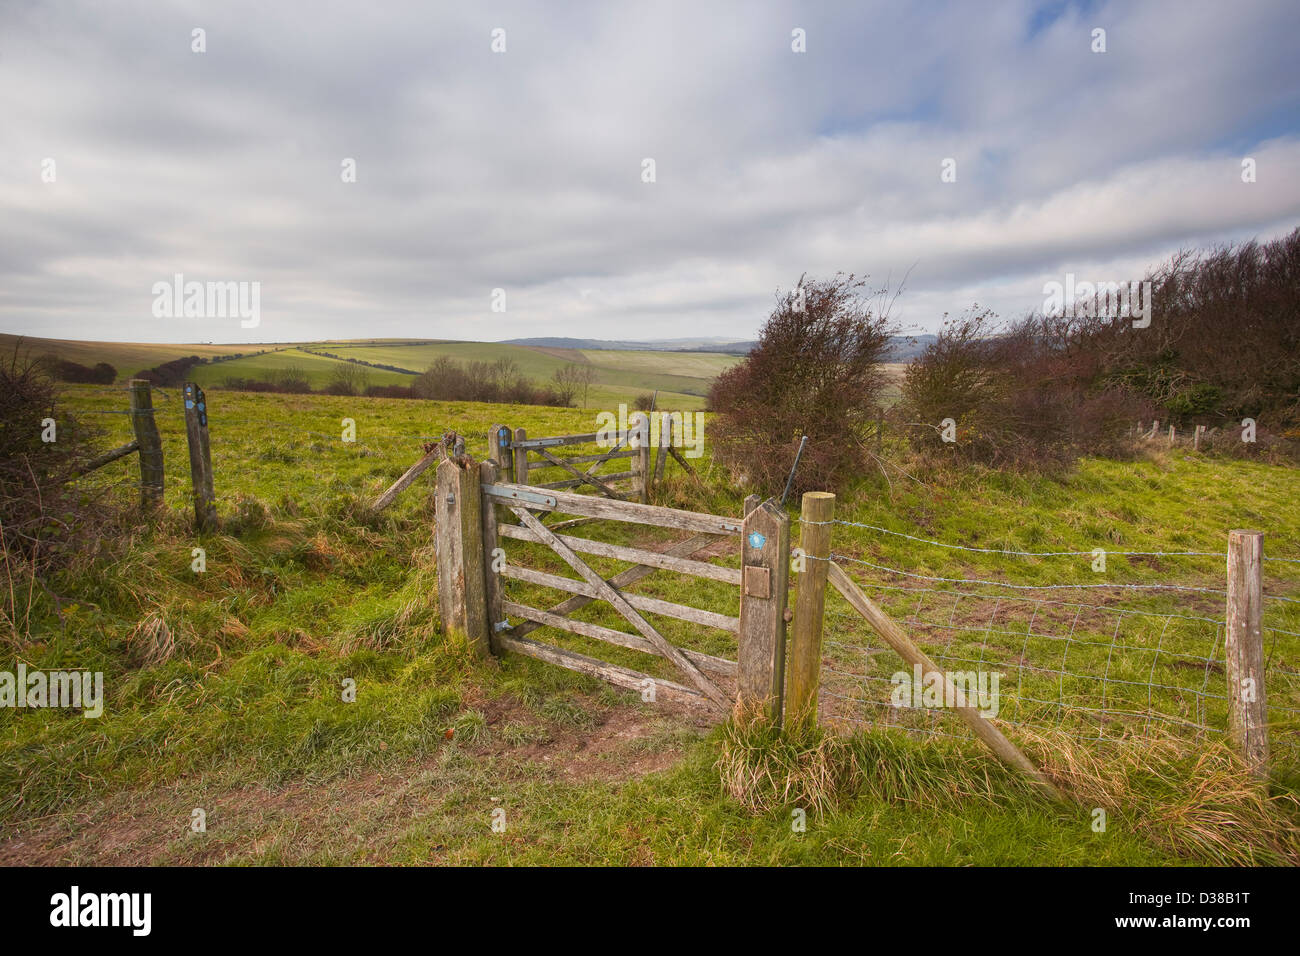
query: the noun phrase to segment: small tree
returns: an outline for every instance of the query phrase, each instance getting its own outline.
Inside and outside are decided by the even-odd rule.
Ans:
[[[325,390],[328,394],[337,395],[354,396],[363,394],[370,383],[370,374],[363,366],[357,363],[348,361],[340,361],[331,370],[329,381]]]
[[[583,408],[587,408],[589,391],[591,386],[595,380],[595,367],[589,364],[579,365],[579,387],[582,397]]]
[[[555,371],[552,379],[554,389],[564,406],[572,406],[575,395],[581,390],[584,376],[583,366],[575,363],[570,363]]]
[[[777,294],[777,303],[761,332],[757,345],[744,361],[720,375],[710,391],[710,406],[715,412],[711,427],[715,457],[765,493],[780,492],[803,434],[809,436],[794,486],[795,490],[832,489],[856,472],[864,454],[863,442],[885,383],[881,366],[889,348],[888,302],[884,288],[869,297],[864,292],[865,281],[841,273],[828,280],[802,280],[789,295]]]

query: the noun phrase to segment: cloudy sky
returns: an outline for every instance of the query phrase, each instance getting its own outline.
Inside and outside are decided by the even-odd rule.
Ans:
[[[219,2],[4,0],[0,4],[0,330],[71,339],[234,342],[389,336],[485,339],[549,334],[605,338],[751,337],[770,309],[774,292],[809,274],[851,271],[907,286],[893,313],[903,325],[926,331],[976,302],[1010,317],[1041,304],[1043,284],[1073,271],[1080,279],[1126,280],[1182,247],[1285,234],[1300,223],[1300,3],[1270,2],[639,3]],[[243,330],[238,317],[157,318],[152,287],[180,273],[190,282],[260,282],[261,325]],[[1242,159],[1255,160],[1256,182],[1242,182]],[[492,311],[493,289],[505,289],[505,312]],[[942,182],[944,160],[955,159],[956,182]],[[1105,53],[1093,52],[1095,29],[1105,29]],[[642,181],[645,159],[654,159],[654,182]],[[355,160],[356,182],[345,182],[345,160]]]

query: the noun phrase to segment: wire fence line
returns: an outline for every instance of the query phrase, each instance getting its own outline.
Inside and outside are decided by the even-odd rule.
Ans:
[[[939,669],[967,686],[969,699],[996,720],[1015,726],[1054,729],[1080,741],[1121,743],[1146,739],[1157,727],[1183,734],[1219,733],[1226,729],[1229,709],[1225,621],[1187,608],[1169,610],[1067,600],[1062,592],[1088,591],[1102,596],[1206,597],[1219,609],[1226,589],[1166,582],[1135,582],[1027,584],[972,575],[959,577],[920,573],[841,553],[847,548],[866,550],[868,542],[838,540],[828,559],[800,553],[803,559],[833,561],[852,574],[856,584],[891,616]],[[914,733],[969,739],[950,704],[932,699],[939,685],[917,686],[919,675],[874,635],[859,616],[835,602],[828,602],[820,695],[822,720],[837,724],[895,728]],[[1266,697],[1274,744],[1300,750],[1300,631],[1264,623]],[[836,520],[808,524],[838,525],[972,554],[975,561],[998,557],[1039,558],[1091,555],[1092,551],[1023,551],[1012,548],[983,548],[934,540],[865,523]],[[1226,559],[1226,552],[1107,551],[1108,555]],[[1300,603],[1297,599],[1274,593],[1263,596],[1282,605]]]
[[[386,432],[363,418],[327,432],[304,426],[302,422],[223,414],[219,425],[209,430],[211,455],[216,478],[213,501],[238,513],[253,499],[261,499],[269,504],[302,497],[301,469],[305,462],[314,467],[313,487],[327,484],[331,490],[370,499],[453,432],[446,430],[426,435]],[[150,417],[160,428],[164,447],[172,445],[168,460],[186,460],[186,424],[184,404],[164,395],[164,403],[145,409],[79,409],[77,416],[122,416],[126,421]],[[168,467],[159,479],[165,500],[189,502],[194,496],[188,466],[181,470]],[[137,492],[157,490],[159,483],[147,484],[138,477],[112,479],[110,471],[83,477],[99,490],[130,489]],[[72,425],[73,431],[99,434],[82,419]],[[356,468],[357,459],[375,459],[366,470]],[[251,465],[257,473],[254,481],[246,481]],[[332,471],[327,466],[332,460],[340,466]]]

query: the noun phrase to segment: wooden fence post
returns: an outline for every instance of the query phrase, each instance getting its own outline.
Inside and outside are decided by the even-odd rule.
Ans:
[[[659,419],[660,423],[658,439],[658,444],[654,469],[653,482],[657,485],[663,476],[668,450],[672,443],[673,426],[671,413],[659,413]]]
[[[737,716],[747,718],[762,712],[779,725],[782,715],[786,626],[785,616],[789,565],[789,517],[770,499],[755,508],[745,517],[742,528],[742,576],[738,636],[738,687]]]
[[[514,433],[515,446],[513,450],[513,468],[514,482],[520,484],[528,484],[528,450],[517,445],[526,440],[527,434],[525,428],[517,428]]]
[[[497,561],[499,544],[497,525],[497,507],[483,495],[480,502],[482,527],[483,567],[487,624],[489,647],[494,654],[501,653],[497,641],[497,625],[507,619],[504,610],[504,591]],[[496,484],[499,467],[498,461],[489,460],[480,464],[480,486]]]
[[[150,382],[142,379],[133,379],[130,383],[130,402],[132,426],[139,449],[141,480],[141,505],[143,509],[150,510],[162,505],[164,494],[164,477],[163,454],[160,434],[154,416]]]
[[[789,654],[791,659],[789,689],[786,705],[786,726],[804,723],[816,724],[826,586],[830,559],[831,523],[834,517],[835,494],[823,492],[806,492],[802,497],[802,508],[800,520],[800,549],[803,568],[798,577],[798,587]]]
[[[638,499],[642,503],[649,503],[649,487],[651,479],[650,462],[650,418],[646,412],[636,412],[629,419],[628,426],[629,430],[635,428],[639,435],[636,458],[632,459],[637,477],[635,481]]]
[[[184,384],[184,401],[187,441],[189,453],[196,524],[201,532],[215,531],[218,526],[218,518],[213,483],[205,393],[196,383],[188,382]]]
[[[879,458],[883,453],[884,413],[883,405],[877,407],[876,430],[875,438],[876,454]]]
[[[488,451],[487,458],[497,464],[499,470],[503,470],[508,474],[512,472],[510,447],[512,431],[507,426],[498,424],[492,426],[488,434]]]
[[[490,653],[489,631],[485,591],[481,489],[479,464],[468,457],[449,458],[440,462],[437,468],[436,533],[439,597],[444,629],[462,632],[468,637],[475,652],[481,655]]]
[[[1227,553],[1226,660],[1229,706],[1229,734],[1235,748],[1255,774],[1266,776],[1269,750],[1264,672],[1263,642],[1261,629],[1263,532],[1232,529]]]

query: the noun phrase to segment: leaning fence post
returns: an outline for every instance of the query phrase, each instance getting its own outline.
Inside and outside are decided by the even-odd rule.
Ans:
[[[196,383],[188,382],[184,384],[184,401],[187,441],[189,454],[196,523],[200,531],[214,531],[218,525],[218,520],[213,483],[205,393]]]
[[[141,480],[141,507],[147,511],[162,504],[164,493],[164,477],[163,454],[160,434],[154,417],[149,380],[133,379],[130,383],[130,402],[132,426],[139,449]]]
[[[440,607],[445,629],[462,632],[468,637],[475,652],[481,655],[490,653],[485,590],[480,471],[478,463],[467,457],[449,458],[440,462],[437,468],[436,527],[437,558]]]
[[[787,591],[789,563],[789,517],[770,500],[755,508],[745,517],[742,528],[742,576],[738,636],[738,689],[737,716],[749,717],[761,711],[777,724],[781,722],[784,678]]]
[[[1269,752],[1261,622],[1262,598],[1262,562],[1263,532],[1233,529],[1229,534],[1227,560],[1226,655],[1229,707],[1228,723],[1230,738],[1235,748],[1257,775],[1266,775]]]
[[[800,559],[802,566],[799,576],[790,647],[790,678],[786,709],[786,726],[806,722],[816,723],[826,585],[830,555],[831,525],[834,516],[835,494],[823,492],[806,492],[802,497],[802,509],[800,519]]]

